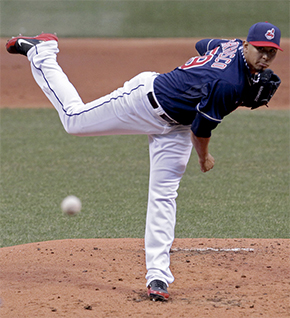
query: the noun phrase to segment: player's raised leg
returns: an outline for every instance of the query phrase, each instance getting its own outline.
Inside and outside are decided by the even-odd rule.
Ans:
[[[67,124],[64,119],[62,113],[66,112],[70,113],[74,108],[83,106],[83,102],[75,89],[61,69],[57,62],[57,53],[59,52],[58,45],[58,38],[52,34],[43,34],[33,37],[25,37],[21,35],[10,39],[6,44],[6,48],[9,53],[16,54],[20,54],[26,56],[31,63],[31,69],[35,80],[39,86],[60,114],[60,118],[66,130]]]
[[[82,136],[93,136],[119,134],[149,134],[164,133],[171,129],[154,111],[147,97],[148,90],[152,89],[153,83],[156,73],[152,72],[143,72],[124,84],[124,86],[103,97],[89,103],[84,104],[77,91],[61,68],[57,62],[57,53],[59,52],[57,39],[53,34],[40,37],[19,37],[11,39],[6,46],[8,52],[26,55],[31,63],[31,70],[36,82],[57,110],[61,121],[66,131],[71,134]]]

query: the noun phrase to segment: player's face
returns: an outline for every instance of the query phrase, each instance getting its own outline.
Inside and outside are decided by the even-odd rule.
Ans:
[[[251,73],[254,73],[262,71],[269,67],[275,58],[277,53],[277,49],[272,47],[258,47],[254,46],[247,42],[244,42],[244,55],[250,69]]]

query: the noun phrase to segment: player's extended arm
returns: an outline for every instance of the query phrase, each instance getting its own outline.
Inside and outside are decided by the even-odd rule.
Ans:
[[[197,153],[198,154],[200,167],[202,172],[206,172],[210,170],[214,167],[215,160],[214,159],[208,151],[208,147],[210,139],[211,138],[197,137],[191,130],[191,139],[194,147]]]

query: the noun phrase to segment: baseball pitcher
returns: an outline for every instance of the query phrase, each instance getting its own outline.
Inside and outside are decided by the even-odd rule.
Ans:
[[[213,168],[215,161],[208,148],[212,132],[225,117],[240,106],[255,109],[263,105],[267,105],[280,84],[280,78],[269,69],[280,48],[280,29],[271,23],[259,22],[250,27],[246,42],[239,39],[228,40],[204,39],[195,44],[199,55],[191,58],[185,63],[168,73],[144,72],[128,81],[121,87],[109,94],[86,104],[84,104],[77,92],[57,62],[58,38],[52,34],[43,34],[33,37],[18,36],[8,41],[5,47],[9,53],[17,53],[27,56],[35,80],[56,109],[65,130],[70,134],[80,136],[93,136],[127,134],[147,134],[149,141],[150,165],[150,175],[145,237],[145,246],[148,296],[153,300],[167,300],[169,296],[167,288],[175,280],[170,270],[170,251],[174,238],[174,231],[176,220],[176,198],[179,185],[186,168],[193,146],[197,154],[201,172],[207,172]]]

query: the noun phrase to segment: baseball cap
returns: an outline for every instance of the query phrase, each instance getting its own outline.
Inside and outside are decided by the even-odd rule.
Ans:
[[[258,22],[250,27],[247,38],[247,41],[254,46],[258,46],[273,47],[283,51],[280,46],[280,42],[281,32],[279,28],[272,24],[268,22]]]

